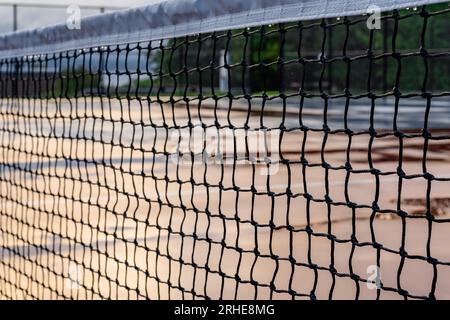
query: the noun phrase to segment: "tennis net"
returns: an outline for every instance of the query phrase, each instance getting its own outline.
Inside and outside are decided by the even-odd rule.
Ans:
[[[369,27],[367,14],[256,25],[168,37],[44,51],[11,51],[0,58],[0,297],[16,299],[199,299],[433,299],[450,297],[449,209],[450,73],[450,11],[445,3],[386,12]]]

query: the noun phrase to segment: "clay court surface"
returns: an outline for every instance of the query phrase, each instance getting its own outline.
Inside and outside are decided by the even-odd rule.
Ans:
[[[153,299],[214,298],[263,299],[291,299],[290,290],[309,298],[312,291],[318,299],[377,298],[377,290],[368,289],[365,282],[349,278],[350,272],[368,280],[368,267],[377,265],[377,253],[383,288],[401,288],[416,296],[427,297],[437,276],[436,298],[450,298],[450,237],[450,182],[433,180],[427,201],[427,180],[422,177],[424,168],[436,177],[450,178],[448,140],[429,140],[427,158],[423,159],[424,137],[404,138],[402,144],[392,135],[376,138],[369,144],[370,134],[353,135],[349,160],[354,171],[347,176],[346,164],[350,137],[344,133],[323,134],[324,116],[320,101],[305,106],[301,115],[296,101],[290,101],[284,114],[281,102],[271,101],[263,111],[261,101],[253,99],[251,113],[245,101],[234,101],[230,113],[227,101],[221,101],[217,107],[210,101],[171,105],[133,101],[91,98],[77,102],[30,100],[0,102],[0,275],[0,296],[18,298],[133,299],[147,297]],[[220,163],[211,159],[206,163],[199,157],[175,161],[167,156],[176,150],[177,142],[171,135],[173,130],[188,135],[189,130],[174,130],[175,126],[186,126],[190,117],[192,123],[213,126],[216,119],[223,126],[243,127],[247,123],[250,128],[270,127],[275,135],[281,123],[289,130],[278,141],[279,152],[285,160],[274,175],[265,175],[266,165],[245,160]],[[422,129],[424,105],[412,103],[401,107],[398,119],[399,129],[414,134]],[[429,122],[434,136],[449,136],[448,102],[436,100]],[[370,104],[356,100],[350,107],[348,128],[361,132],[369,127]],[[392,131],[393,107],[388,101],[376,107],[374,127],[379,133]],[[326,116],[330,130],[343,129],[343,104],[331,105]],[[256,152],[255,147],[237,138],[234,151],[245,158],[246,150]],[[398,293],[381,289],[380,299],[402,299]],[[402,169],[410,179],[398,178],[399,149],[403,152]],[[377,176],[370,174],[369,153],[374,168],[389,174]],[[299,118],[309,127],[323,131],[300,131]],[[435,270],[426,259],[428,255],[440,261]],[[397,208],[407,212],[405,220],[393,213]],[[305,138],[304,156],[310,165],[303,166],[300,159]],[[435,221],[425,218],[427,202]],[[373,214],[373,201],[385,212]],[[326,170],[322,165],[324,159],[333,169]],[[399,251],[402,246],[408,257],[402,258]],[[381,244],[384,250],[375,249],[373,242]],[[348,202],[358,204],[353,211]],[[330,272],[331,266],[337,270],[335,276]]]

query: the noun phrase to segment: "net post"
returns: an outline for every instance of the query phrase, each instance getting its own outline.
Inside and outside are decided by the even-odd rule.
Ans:
[[[13,30],[14,32],[18,30],[18,6],[17,4],[13,4]]]
[[[226,60],[229,65],[231,63],[230,56],[230,52],[223,49],[224,50],[220,50],[219,55],[220,56],[219,61],[220,70],[219,71],[219,90],[222,92],[226,92],[228,87],[228,73],[227,69],[222,66],[225,66],[225,62]]]
[[[383,30],[383,54],[384,54],[382,70],[382,82],[383,94],[384,94],[388,91],[387,84],[387,74],[388,68],[387,61],[387,57],[386,55],[388,51],[388,39],[387,41],[388,35],[388,20],[387,17],[384,21]]]
[[[280,82],[279,89],[280,93],[284,93],[285,91],[286,84],[285,83],[285,46],[286,36],[285,34],[286,30],[284,30],[284,25],[280,23],[279,29],[281,32],[280,37],[281,35],[280,44],[280,55],[279,59],[280,63],[279,65],[280,75]]]

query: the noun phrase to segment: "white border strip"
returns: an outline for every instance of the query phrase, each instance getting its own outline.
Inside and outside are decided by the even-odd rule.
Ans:
[[[81,30],[69,30],[64,23],[50,27],[8,34],[0,37],[0,58],[17,57],[54,53],[85,48],[141,42],[180,37],[188,35],[248,27],[264,24],[272,24],[287,22],[364,14],[369,5],[378,5],[382,11],[412,7],[441,2],[441,0],[281,0],[171,0],[158,4],[96,16],[83,19],[81,23]]]

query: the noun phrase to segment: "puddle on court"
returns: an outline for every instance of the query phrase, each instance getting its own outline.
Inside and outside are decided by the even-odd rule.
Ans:
[[[427,208],[428,202],[425,198],[407,198],[401,200],[402,210],[413,216],[421,217],[426,218],[428,210]],[[444,198],[436,198],[430,199],[429,204],[429,213],[435,217],[439,217],[450,216],[450,198],[442,197]],[[400,216],[390,213],[385,214],[379,214],[375,217],[378,219],[390,220],[393,219],[399,219]],[[396,200],[391,200],[391,203],[396,203]]]

